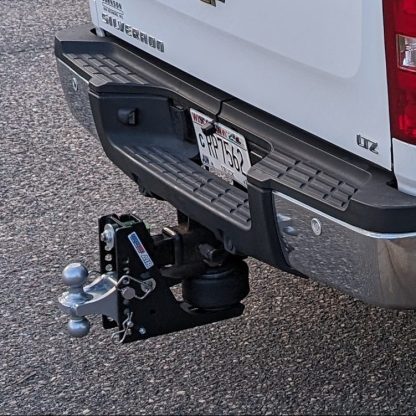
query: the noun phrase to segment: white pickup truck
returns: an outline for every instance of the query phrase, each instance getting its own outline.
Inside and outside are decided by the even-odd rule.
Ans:
[[[105,327],[119,326],[113,338],[118,342],[128,342],[236,316],[243,312],[241,301],[248,293],[248,271],[243,258],[251,256],[293,274],[313,278],[371,304],[394,308],[416,308],[416,0],[137,0],[90,0],[91,24],[57,33],[56,54],[63,88],[73,114],[100,141],[108,157],[134,181],[143,195],[168,201],[178,210],[178,225],[165,228],[160,235],[150,235],[141,219],[130,216],[107,216],[100,220],[101,273],[95,281],[84,288],[88,272],[82,264],[72,264],[64,270],[64,281],[71,289],[60,298],[62,309],[70,315],[70,334],[83,337],[90,330],[86,314],[103,314]],[[182,286],[182,299],[176,300],[169,288]]]

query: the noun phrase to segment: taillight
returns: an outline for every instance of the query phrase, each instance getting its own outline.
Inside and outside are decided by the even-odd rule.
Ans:
[[[387,57],[387,65],[389,89],[390,111],[392,134],[394,138],[414,144],[416,144],[416,0],[384,0],[384,9],[385,37]]]

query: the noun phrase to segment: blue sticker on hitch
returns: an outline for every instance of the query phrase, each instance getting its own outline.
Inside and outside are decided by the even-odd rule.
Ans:
[[[145,267],[147,270],[153,267],[154,263],[151,258],[141,241],[136,232],[132,232],[128,237],[131,243],[142,262]]]

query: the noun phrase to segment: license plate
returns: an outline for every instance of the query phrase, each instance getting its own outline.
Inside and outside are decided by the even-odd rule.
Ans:
[[[220,175],[237,182],[247,188],[247,173],[251,166],[248,148],[244,136],[220,123],[215,123],[214,120],[195,110],[191,109],[190,111],[198,143],[201,160],[204,166],[214,173],[219,173]],[[215,125],[215,132],[209,135],[204,134],[202,127],[209,124]]]

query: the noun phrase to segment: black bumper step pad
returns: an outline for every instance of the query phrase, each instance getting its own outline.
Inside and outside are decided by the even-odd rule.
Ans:
[[[283,152],[274,151],[255,165],[250,173],[254,176],[260,176],[267,177],[287,187],[301,192],[308,196],[338,209],[347,210],[350,201],[358,189],[354,186],[320,169],[315,168],[306,162],[287,155]]]
[[[251,226],[251,220],[248,196],[247,193],[235,187],[191,161],[171,153],[161,148],[155,147],[147,147],[125,146],[122,150],[134,158],[137,164],[138,171],[146,170],[148,174],[154,176],[154,180],[158,180],[165,183],[165,185],[174,189],[176,193],[185,195],[192,200],[193,203],[200,205],[201,209],[207,207],[212,211],[223,216],[243,229],[249,230]]]
[[[123,64],[101,53],[83,53],[79,54],[71,53],[66,54],[66,58],[70,61],[77,67],[86,73],[90,77],[98,77],[103,82],[112,82],[124,84],[131,83],[135,83],[141,85],[145,85],[149,83],[133,71],[134,69],[125,64]]]

